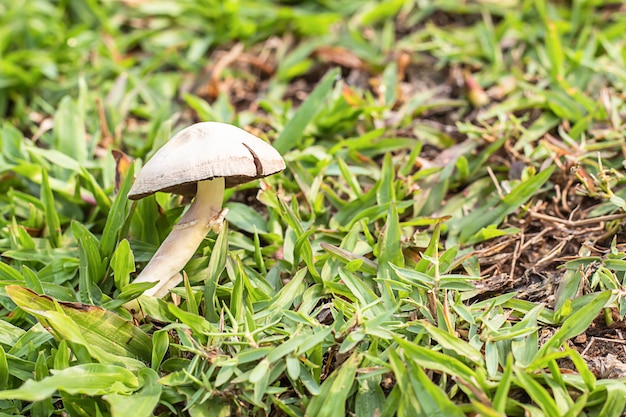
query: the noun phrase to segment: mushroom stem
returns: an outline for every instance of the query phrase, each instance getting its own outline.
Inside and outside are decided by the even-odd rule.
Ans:
[[[196,195],[193,202],[187,211],[168,235],[150,261],[133,282],[159,282],[155,286],[144,292],[145,295],[162,297],[172,288],[179,284],[183,278],[180,272],[191,258],[219,216],[222,209],[225,185],[224,178],[216,178],[198,182]]]

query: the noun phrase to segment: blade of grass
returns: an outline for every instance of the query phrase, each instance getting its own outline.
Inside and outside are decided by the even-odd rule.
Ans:
[[[0,391],[4,391],[8,388],[9,372],[9,365],[7,360],[7,356],[5,350],[0,345]]]
[[[514,368],[514,372],[516,377],[516,383],[525,390],[525,391],[542,410],[543,410],[547,417],[559,417],[561,414],[551,394],[537,381],[534,378],[518,368]]]
[[[463,417],[465,415],[458,406],[456,406],[448,396],[448,394],[430,380],[420,365],[417,365],[411,361],[407,361],[407,369],[412,388],[422,408],[427,416],[436,416]]]
[[[395,305],[395,297],[387,281],[393,277],[395,273],[392,266],[393,265],[401,267],[404,266],[404,257],[401,250],[402,232],[399,222],[398,210],[394,202],[390,202],[383,238],[379,240],[380,244],[378,251],[378,276],[383,280],[379,282],[380,288],[380,292],[383,299],[383,303],[388,309]]]
[[[67,329],[63,327],[62,322],[56,320],[50,321],[47,313],[58,313],[60,318],[64,318],[67,323],[72,322],[90,346],[96,347],[122,357],[136,357],[146,361],[150,360],[152,348],[152,343],[150,337],[140,329],[116,314],[99,307],[75,303],[64,303],[58,302],[46,296],[41,296],[25,288],[15,285],[6,286],[6,292],[19,307],[48,323],[55,334],[62,337]]]
[[[102,257],[106,258],[110,258],[121,237],[125,235],[126,231],[124,226],[130,213],[130,204],[127,196],[134,179],[134,164],[131,164],[109,211],[99,244],[99,251]]]
[[[569,357],[572,361],[577,371],[582,378],[587,388],[590,392],[594,391],[596,387],[596,379],[595,375],[591,371],[587,363],[582,357],[579,352],[574,349],[566,348],[565,350],[569,355]]]
[[[112,256],[110,266],[114,273],[114,279],[116,288],[120,291],[123,291],[125,287],[129,284],[130,278],[130,274],[136,270],[135,265],[134,256],[131,250],[128,240],[125,239],[120,242]]]
[[[459,360],[440,352],[435,351],[400,338],[396,335],[394,338],[400,347],[405,351],[404,355],[407,360],[411,360],[425,368],[444,372],[450,375],[462,378],[466,381],[475,381],[479,383],[484,379],[481,376]]]
[[[30,353],[34,349],[42,349],[44,344],[49,341],[52,337],[40,323],[36,323],[15,342],[7,353],[19,357],[24,357]]]
[[[98,240],[84,225],[76,221],[72,221],[71,226],[73,232],[78,242],[79,254],[79,288],[78,292],[80,301],[85,303],[94,304],[94,300],[101,298],[96,294],[99,290],[96,283],[104,276],[104,260],[100,257],[100,253],[98,249]]]
[[[435,340],[445,349],[452,350],[461,358],[465,357],[478,366],[484,366],[484,358],[480,351],[461,339],[451,335],[451,334],[436,327],[424,320],[414,323],[418,326],[423,328]]]
[[[345,403],[352,386],[358,365],[361,359],[358,355],[354,354],[349,358],[325,380],[321,387],[320,394],[312,399],[306,410],[306,415],[322,417],[339,417],[345,415]]]
[[[55,136],[54,148],[73,158],[80,163],[85,162],[88,156],[86,134],[85,136],[84,109],[80,109],[78,105],[69,96],[65,96],[60,103],[57,111],[54,116],[54,138]]]
[[[512,355],[508,355],[506,361],[506,365],[503,372],[494,397],[493,398],[493,407],[500,413],[504,414],[506,409],[507,399],[509,398],[509,394],[512,381],[513,367],[514,367]]]
[[[379,416],[384,407],[386,398],[380,386],[377,382],[377,377],[370,377],[365,380],[360,382],[359,388],[356,395],[355,402],[355,415],[366,417],[370,417]]]
[[[609,381],[606,387],[607,396],[603,406],[598,415],[604,417],[617,417],[622,416],[626,405],[626,388],[623,383],[615,381]]]
[[[450,233],[454,234],[458,234],[460,242],[466,242],[484,227],[491,225],[499,225],[505,217],[520,207],[534,195],[544,184],[550,177],[554,170],[554,166],[552,166],[516,186],[493,207],[489,205],[485,205],[462,219],[458,219],[454,222],[447,222],[450,226]]]
[[[51,398],[47,398],[33,403],[32,416],[50,416],[54,411],[54,407]],[[37,359],[35,365],[35,380],[40,381],[49,376],[49,370],[46,361],[46,353],[41,350],[38,354]]]
[[[159,401],[163,387],[157,381],[159,377],[156,371],[149,368],[144,368],[139,371],[138,376],[141,389],[131,395],[123,394],[118,392],[110,394],[104,395],[103,399],[108,402],[111,408],[111,417],[117,417],[133,416],[136,417],[149,417],[153,416],[153,412]]]
[[[41,200],[44,206],[44,210],[46,221],[46,227],[50,244],[54,248],[59,248],[61,241],[61,229],[60,222],[57,210],[55,206],[54,198],[50,184],[47,170],[42,167],[41,172],[42,176],[41,183]]]
[[[423,411],[421,405],[413,392],[408,373],[406,368],[406,364],[395,350],[390,351],[389,360],[390,367],[394,374],[396,379],[396,385],[389,396],[394,400],[396,395],[398,397],[397,402],[398,415],[421,417],[421,416],[428,417]],[[388,409],[384,410],[385,415],[392,415],[393,406]]]
[[[315,115],[323,109],[323,102],[330,92],[337,78],[340,75],[339,68],[331,70],[327,73],[317,86],[300,106],[293,116],[286,124],[272,145],[282,154],[290,150],[298,147],[305,129]]]
[[[99,364],[83,364],[57,371],[51,376],[45,378],[40,381],[29,379],[19,388],[0,392],[0,399],[19,399],[25,401],[40,401],[51,397],[56,391],[61,390],[70,394],[82,394],[92,396],[114,393],[130,394],[139,387],[139,381],[130,371],[120,366]]]
[[[552,351],[559,348],[565,341],[576,336],[585,331],[591,323],[597,316],[612,296],[611,291],[604,291],[595,295],[587,304],[570,315],[563,323],[560,328],[539,350],[535,356],[532,363],[528,367],[529,370],[537,369],[538,362],[546,355]]]
[[[219,279],[225,268],[228,249],[228,222],[224,222],[213,247],[209,260],[204,290],[204,298],[205,318],[212,322],[216,322],[219,318],[217,302],[215,295]]]
[[[24,278],[27,287],[35,292],[43,294],[44,290],[43,285],[37,274],[25,265],[22,269],[22,274]]]
[[[381,178],[377,190],[376,196],[378,205],[394,202],[396,199],[394,185],[394,173],[391,155],[387,153],[384,158],[381,170]]]

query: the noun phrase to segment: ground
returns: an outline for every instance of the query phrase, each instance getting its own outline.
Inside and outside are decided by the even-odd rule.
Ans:
[[[127,1],[84,4],[38,0],[18,5],[0,5],[0,40],[0,116],[0,253],[0,411],[8,415],[154,415],[264,415],[313,416],[473,415],[620,416],[626,406],[623,284],[626,272],[624,145],[626,65],[623,55],[626,10],[621,2],[473,1],[241,2]],[[286,159],[285,172],[227,192],[228,220],[220,232],[211,232],[185,268],[185,282],[163,300],[138,298],[143,314],[134,317],[122,306],[144,290],[132,282],[180,216],[188,200],[163,194],[134,203],[125,198],[135,173],[174,132],[207,119],[235,124],[273,144]],[[91,383],[76,387],[77,374],[91,377]]]

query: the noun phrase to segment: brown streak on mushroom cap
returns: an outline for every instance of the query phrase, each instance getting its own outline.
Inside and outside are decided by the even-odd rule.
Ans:
[[[247,148],[251,155],[252,155],[256,169],[257,174],[258,176],[262,175],[263,169],[263,164],[259,157],[258,157],[254,151],[254,150],[244,143],[243,145]]]
[[[242,129],[229,124],[214,122],[205,122],[195,124],[180,131],[173,137],[144,165],[128,195],[130,199],[136,200],[160,191],[186,195],[195,195],[196,182],[224,176],[226,187],[233,187],[240,184],[277,173],[285,168],[285,164],[280,154],[269,144]]]

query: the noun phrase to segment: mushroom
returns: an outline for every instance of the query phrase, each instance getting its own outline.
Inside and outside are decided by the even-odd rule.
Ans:
[[[129,199],[136,200],[160,191],[186,195],[195,195],[193,202],[163,242],[150,261],[133,282],[158,282],[143,293],[147,295],[162,297],[183,280],[180,272],[191,258],[210,229],[220,226],[226,213],[222,208],[225,188],[231,187],[280,172],[285,168],[284,159],[272,146],[244,130],[229,124],[214,122],[205,122],[195,124],[180,131],[155,153],[151,159],[144,165],[128,195]]]

